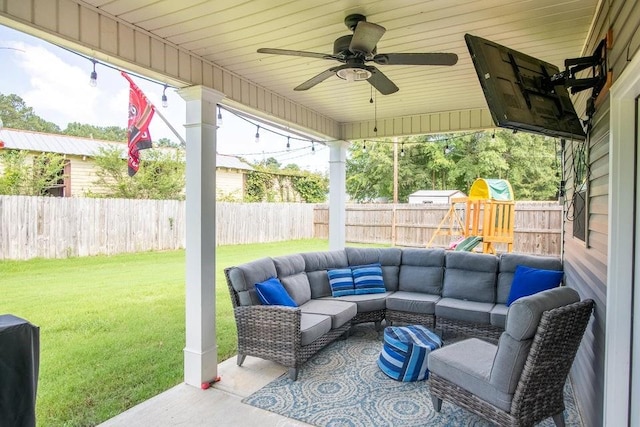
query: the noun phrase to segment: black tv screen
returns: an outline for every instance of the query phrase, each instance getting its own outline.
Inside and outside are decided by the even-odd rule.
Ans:
[[[531,132],[556,137],[584,139],[585,133],[571,101],[567,89],[561,84],[554,86],[549,77],[559,73],[559,69],[551,64],[482,38],[466,34],[465,39],[491,114],[496,125],[500,127]]]

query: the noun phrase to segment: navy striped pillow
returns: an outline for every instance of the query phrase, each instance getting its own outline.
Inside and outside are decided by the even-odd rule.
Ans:
[[[342,269],[336,269],[328,270],[327,272],[332,292],[332,296],[336,297],[355,294],[353,278],[351,268],[344,268]]]
[[[381,265],[378,264],[352,268],[353,279],[355,290],[355,294],[365,294],[382,293],[386,292],[385,286],[383,280]]]

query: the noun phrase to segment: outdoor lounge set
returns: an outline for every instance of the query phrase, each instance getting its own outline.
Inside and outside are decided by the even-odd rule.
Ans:
[[[262,259],[225,269],[237,326],[238,342],[238,365],[242,364],[246,355],[272,360],[290,368],[289,375],[294,381],[301,365],[324,346],[342,335],[346,337],[352,324],[375,321],[377,328],[384,319],[388,325],[395,322],[427,326],[444,338],[445,346],[430,353],[431,389],[435,409],[440,411],[441,399],[452,401],[499,424],[516,425],[534,423],[552,415],[560,426],[564,407],[562,390],[592,309],[592,300],[581,302],[575,290],[557,286],[562,278],[562,264],[558,258],[508,253],[497,255],[414,248],[347,248],[343,250],[305,253]],[[447,345],[447,337],[474,337]],[[537,381],[545,377],[542,385]]]

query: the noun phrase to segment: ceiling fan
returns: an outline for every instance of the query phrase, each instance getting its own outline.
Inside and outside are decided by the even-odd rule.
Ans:
[[[345,35],[335,40],[333,48],[333,54],[328,54],[304,51],[282,49],[264,48],[257,49],[258,53],[285,55],[335,60],[344,64],[327,69],[293,89],[297,91],[307,90],[322,82],[335,74],[340,78],[349,81],[359,81],[366,80],[383,95],[388,95],[400,90],[390,79],[374,66],[364,64],[371,61],[379,65],[443,65],[447,66],[456,65],[458,58],[455,53],[395,53],[377,54],[376,45],[387,29],[379,25],[367,22],[365,15],[351,14],[345,18],[345,25],[353,31],[353,35]]]

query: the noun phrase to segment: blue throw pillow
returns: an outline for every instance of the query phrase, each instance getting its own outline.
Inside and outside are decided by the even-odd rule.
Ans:
[[[509,306],[516,300],[522,297],[530,295],[559,286],[563,277],[563,271],[537,269],[524,266],[517,265],[506,306]]]
[[[350,268],[343,268],[337,269],[328,270],[327,273],[329,280],[333,297],[337,297],[347,295],[351,295],[355,294],[354,284],[353,280],[352,271]]]
[[[271,278],[263,282],[254,284],[260,301],[264,305],[280,305],[293,307],[297,307],[297,305],[293,299],[289,295],[284,287],[277,278]]]
[[[373,264],[375,265],[354,267],[353,266],[352,271],[355,290],[355,295],[364,294],[382,293],[386,292],[385,286],[383,280],[381,265],[379,264]]]

